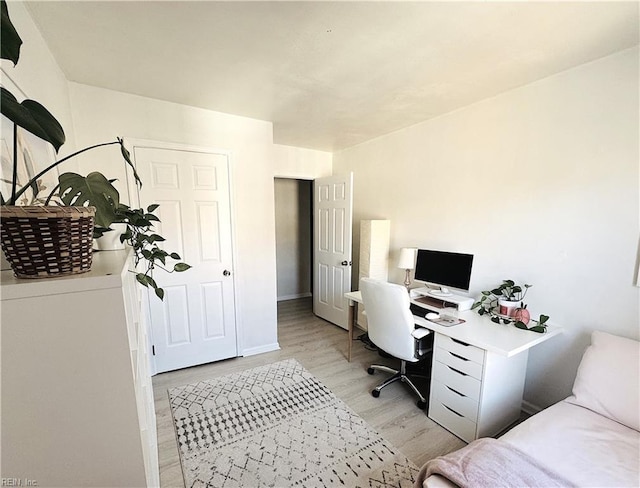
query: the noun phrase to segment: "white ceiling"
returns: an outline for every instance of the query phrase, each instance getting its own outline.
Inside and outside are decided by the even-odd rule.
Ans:
[[[274,142],[331,151],[340,149],[416,123],[572,67],[638,44],[639,31],[638,2],[303,2],[177,1],[107,2],[28,2],[28,8],[57,60],[69,80],[135,94],[274,122]]]

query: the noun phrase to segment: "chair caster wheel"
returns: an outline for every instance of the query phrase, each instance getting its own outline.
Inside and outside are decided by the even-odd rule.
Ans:
[[[422,410],[425,410],[427,406],[427,405],[426,401],[418,400],[417,403],[418,408]]]
[[[374,389],[371,393],[373,397],[378,398],[380,394],[380,391]]]
[[[373,368],[369,367],[367,370],[368,374],[373,375],[375,371]]]

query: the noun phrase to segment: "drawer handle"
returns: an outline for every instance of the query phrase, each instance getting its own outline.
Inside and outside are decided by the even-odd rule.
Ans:
[[[462,418],[464,418],[465,417],[454,410],[447,406],[443,404],[441,405],[456,415]]]
[[[446,385],[445,385],[447,389],[448,389],[454,393],[462,397],[466,397],[467,396],[463,394],[450,387]]]
[[[449,354],[461,360],[465,361],[469,361],[470,360],[464,357],[449,351]]]
[[[468,376],[467,374],[456,369],[451,367],[452,366],[447,366],[449,369],[463,376]]]
[[[451,339],[452,341],[456,343],[464,346],[467,347],[470,345],[466,343],[456,339],[452,338]]]

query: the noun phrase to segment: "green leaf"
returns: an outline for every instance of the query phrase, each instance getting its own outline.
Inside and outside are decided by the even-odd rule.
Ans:
[[[149,243],[160,242],[165,241],[165,238],[157,234],[151,234],[147,239]]]
[[[96,212],[95,221],[96,225],[103,227],[109,227],[116,218],[116,208],[119,204],[119,193],[107,179],[100,173],[93,172],[84,177],[75,173],[64,173],[59,176],[60,192],[60,198],[67,205],[85,206],[90,205],[96,207]]]
[[[51,113],[39,103],[32,100],[25,100],[20,103],[17,100],[10,92],[3,87],[0,87],[1,92],[0,107],[1,113],[14,123],[47,142],[51,143],[56,152],[64,143],[66,139],[63,128]]]
[[[128,226],[127,229],[124,233],[120,235],[120,242],[122,243],[131,239],[132,237],[132,233]]]
[[[124,140],[117,136],[117,141],[119,142],[121,149],[121,153],[126,162],[131,168],[137,185],[142,189],[142,182],[139,177],[136,171],[135,166],[132,162],[130,156],[129,152],[124,145]]]
[[[94,226],[93,236],[94,240],[100,238],[107,233],[113,231],[111,230],[113,229],[96,226]]]
[[[542,326],[535,326],[528,330],[534,331],[532,332],[542,333],[546,332],[546,328]]]
[[[170,255],[171,258],[177,260],[181,259],[180,255],[174,252],[173,251]]]
[[[550,317],[546,315],[540,315],[539,321],[539,325],[543,325],[548,321]]]
[[[154,258],[160,260],[164,266],[165,264],[166,266],[166,257],[167,253],[159,252],[161,253],[154,251],[153,256]]]
[[[529,328],[521,321],[518,321],[514,324],[516,328],[528,330],[527,329]]]
[[[162,288],[155,288],[155,293],[161,301],[163,300],[165,292],[164,291]]]
[[[136,276],[136,280],[141,284],[146,287],[150,286],[149,285],[149,280],[148,282],[149,277],[146,275],[142,273],[137,273]]]
[[[153,221],[161,222],[160,221],[160,219],[156,216],[154,214],[148,213],[149,214],[145,214],[145,219],[150,222]]]
[[[159,208],[159,204],[153,204],[147,207],[147,212],[151,213],[152,212]]]
[[[22,41],[11,21],[9,17],[7,4],[5,0],[2,0],[1,5],[0,48],[1,54],[1,58],[12,61],[15,67],[19,59],[20,49]]]
[[[187,270],[191,268],[191,266],[185,263],[179,262],[181,263],[176,263],[174,266],[174,271],[178,272],[182,272]]]
[[[497,324],[501,323],[500,322],[500,318],[495,316],[493,317],[491,317],[491,321]]]
[[[156,289],[158,288],[157,284],[154,279],[150,276],[147,276],[147,280],[150,286]]]

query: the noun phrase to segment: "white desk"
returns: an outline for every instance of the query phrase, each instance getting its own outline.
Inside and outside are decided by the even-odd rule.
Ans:
[[[449,327],[445,327],[416,316],[415,324],[435,332],[429,412],[431,418],[467,442],[477,438],[495,435],[518,419],[520,415],[529,349],[562,333],[562,327],[549,325],[544,334],[518,329],[511,325],[495,324],[487,317],[480,316],[474,311],[459,312],[459,318],[464,319],[465,323]],[[362,302],[361,292],[357,291],[344,294],[350,304],[347,359],[351,361],[353,334],[355,327],[355,307]],[[425,306],[412,300],[415,305]]]

